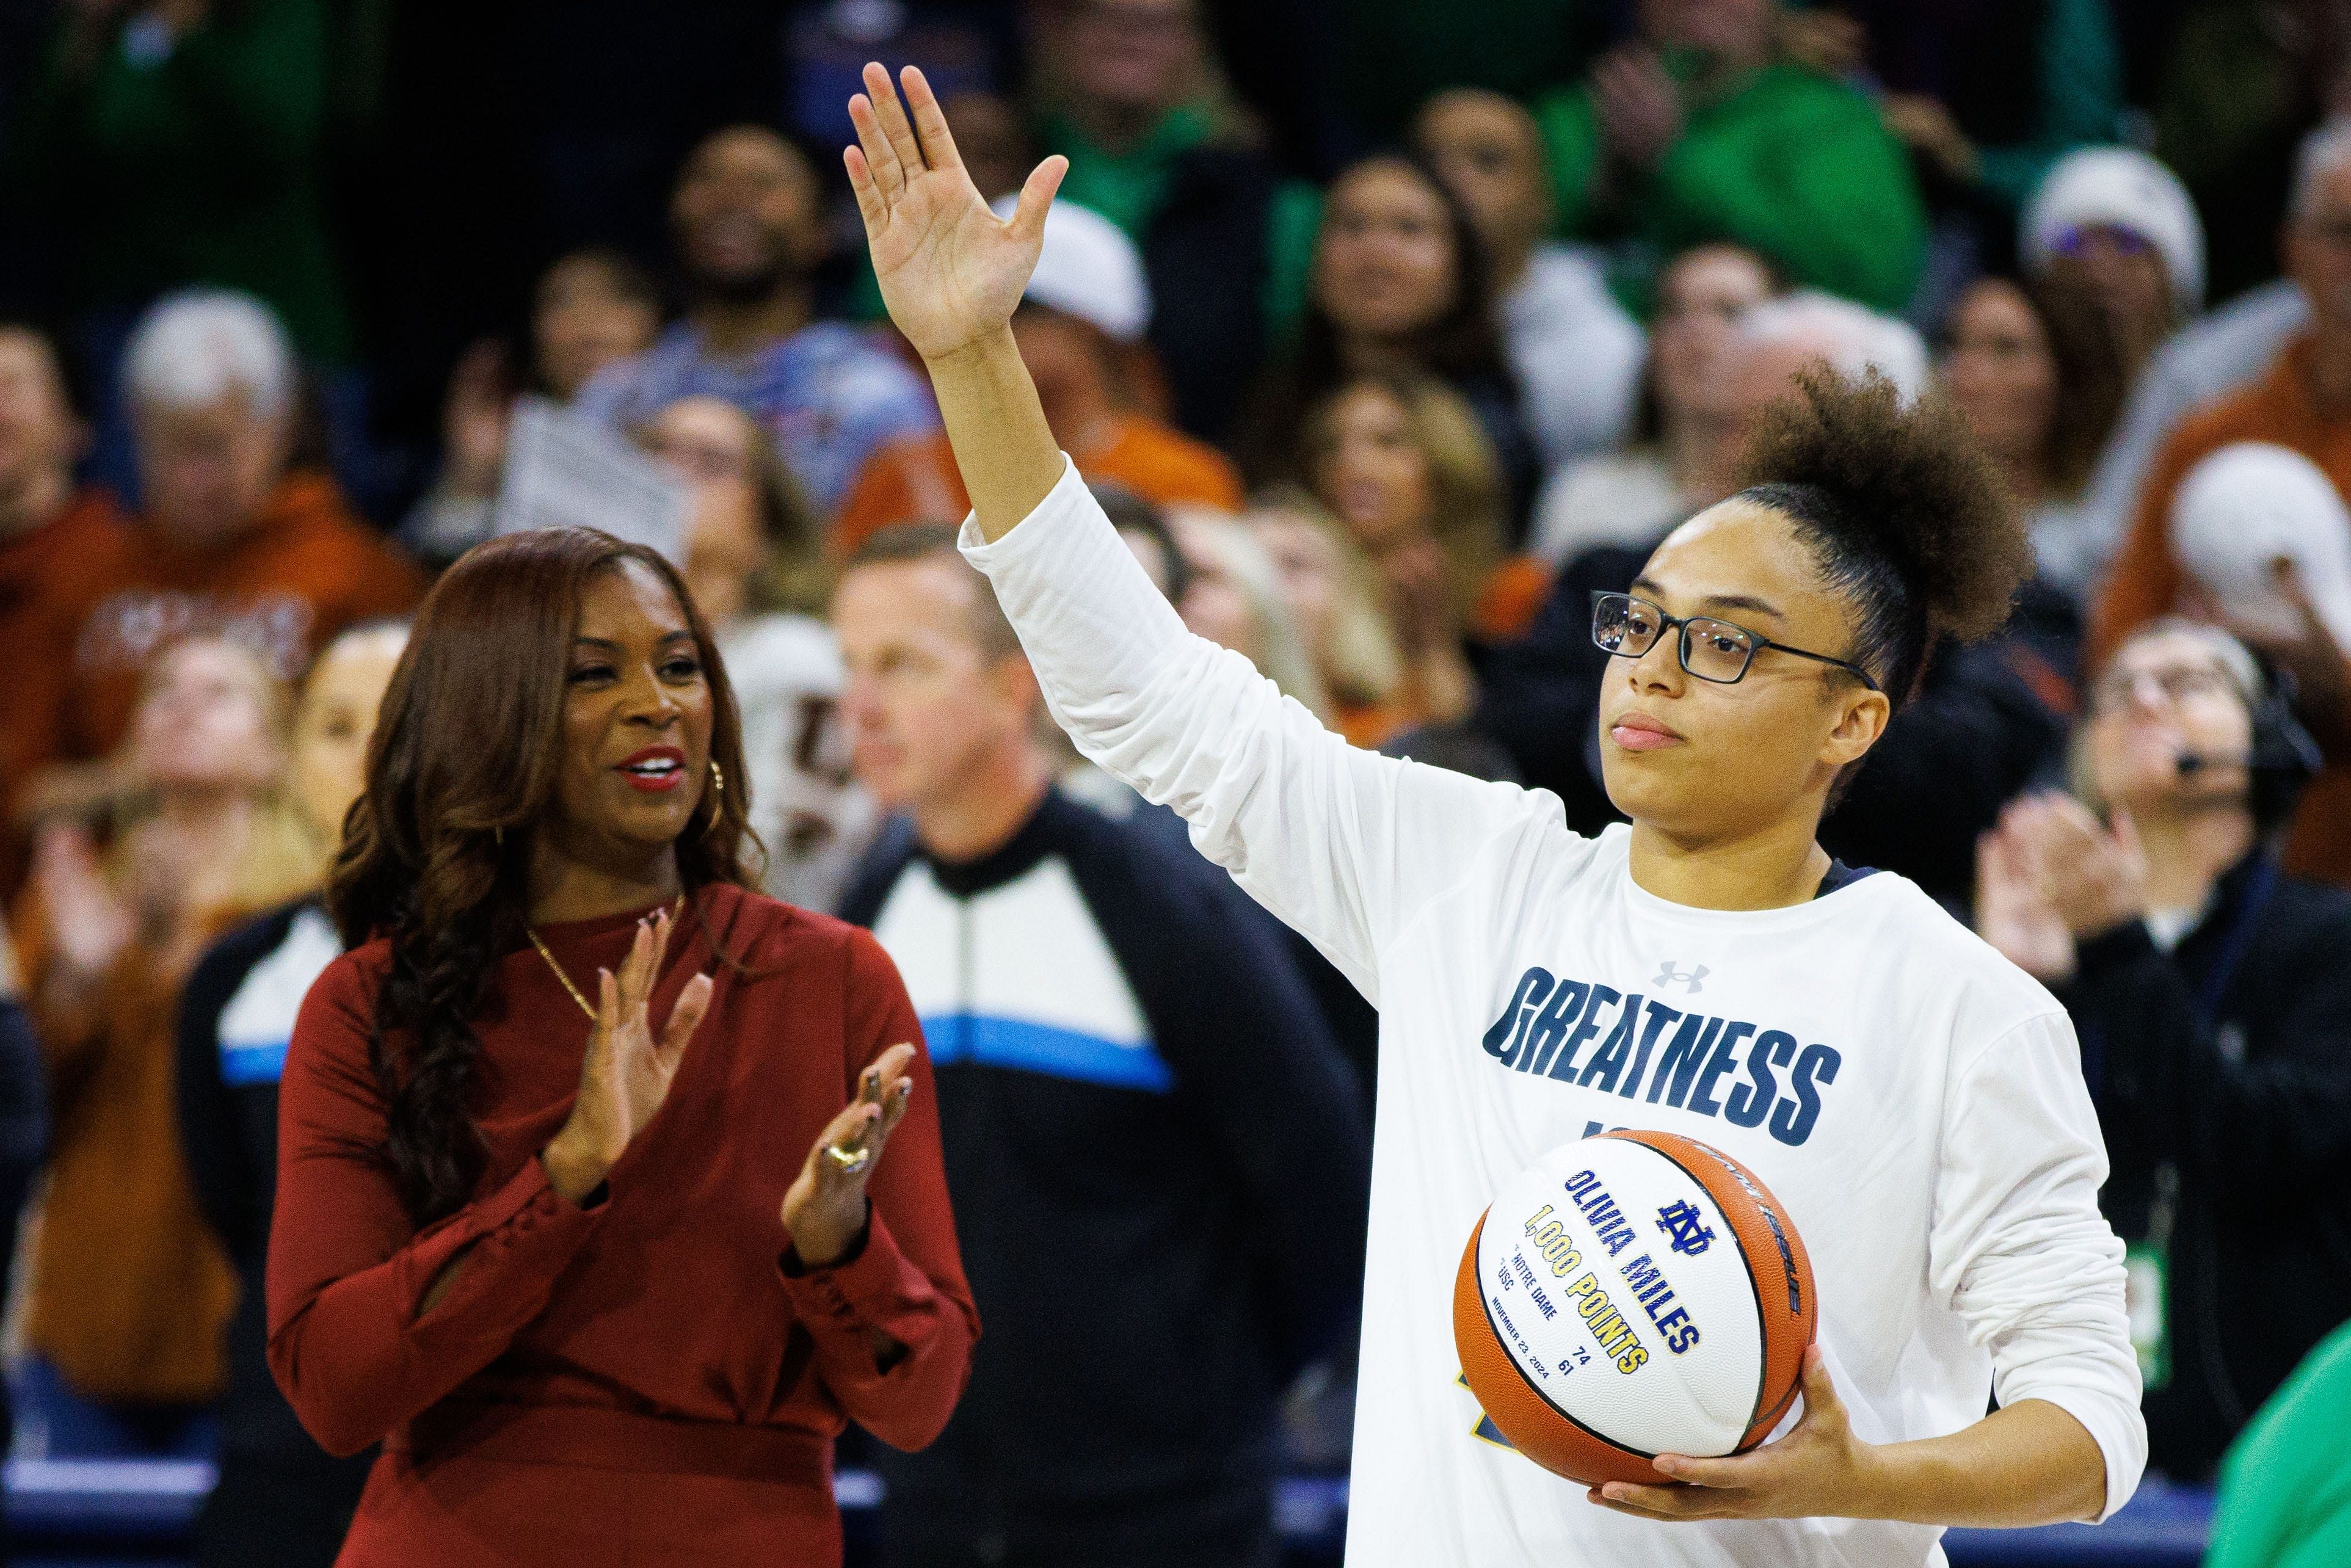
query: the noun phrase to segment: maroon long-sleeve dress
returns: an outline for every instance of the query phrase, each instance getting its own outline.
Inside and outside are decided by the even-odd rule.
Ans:
[[[854,1092],[859,1071],[894,1042],[922,1038],[894,967],[865,932],[727,886],[695,893],[652,999],[657,1023],[694,973],[712,971],[716,994],[663,1107],[611,1169],[603,1199],[582,1210],[554,1193],[536,1155],[569,1113],[590,1020],[528,946],[499,961],[500,1006],[475,1023],[484,1048],[475,1113],[491,1152],[475,1201],[421,1233],[406,1218],[383,1157],[384,1101],[369,1064],[370,1023],[389,948],[380,940],[342,956],[321,976],[299,1012],[281,1088],[279,1183],[268,1268],[269,1359],[308,1430],[337,1454],[385,1442],[340,1562],[348,1567],[838,1563],[842,1546],[830,1481],[831,1443],[849,1416],[895,1446],[921,1447],[940,1431],[963,1388],[978,1325],[954,1239],[928,1058],[917,1051],[912,1104],[871,1180],[872,1219],[862,1247],[832,1268],[789,1272],[778,1206],[815,1138]],[[635,916],[541,927],[540,935],[574,982],[591,993],[597,967],[621,967]],[[418,1311],[435,1278],[462,1252],[466,1263],[431,1313]],[[877,1365],[875,1330],[905,1349]]]

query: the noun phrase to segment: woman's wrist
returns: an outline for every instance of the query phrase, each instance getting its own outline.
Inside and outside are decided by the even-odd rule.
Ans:
[[[805,1211],[787,1229],[792,1249],[802,1266],[809,1269],[830,1268],[842,1260],[869,1224],[869,1205],[862,1194],[852,1214],[847,1216]]]
[[[568,1124],[542,1150],[539,1157],[550,1185],[561,1198],[577,1205],[604,1181],[610,1164],[583,1150],[580,1140],[571,1136]]]

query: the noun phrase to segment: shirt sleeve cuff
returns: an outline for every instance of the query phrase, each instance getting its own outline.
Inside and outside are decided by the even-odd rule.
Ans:
[[[495,1191],[425,1236],[415,1255],[416,1288],[420,1301],[451,1257],[470,1247],[473,1262],[456,1277],[446,1296],[419,1323],[420,1328],[465,1320],[469,1305],[486,1291],[514,1292],[523,1281],[551,1282],[601,1223],[601,1207],[582,1208],[567,1201],[553,1187],[540,1161],[534,1155]]]
[[[778,1267],[787,1291],[803,1322],[827,1322],[843,1329],[884,1328],[910,1303],[934,1293],[930,1281],[904,1257],[878,1210],[870,1209],[862,1246],[855,1246],[838,1262],[823,1268]],[[795,1256],[788,1249],[778,1265],[797,1263]]]

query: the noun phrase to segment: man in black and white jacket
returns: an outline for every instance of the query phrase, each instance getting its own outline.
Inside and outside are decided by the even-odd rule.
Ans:
[[[901,1568],[986,1563],[1271,1565],[1277,1396],[1291,1373],[1353,1337],[1367,1197],[1370,1128],[1362,1092],[1281,943],[1215,868],[1139,821],[1122,821],[1060,794],[1027,662],[983,580],[954,552],[952,530],[932,527],[878,534],[847,570],[833,611],[850,679],[843,704],[860,779],[884,807],[904,814],[860,868],[841,913],[872,928],[904,976],[933,1058],[961,1249],[987,1327],[967,1395],[945,1436],[924,1454],[883,1456],[891,1561]]]

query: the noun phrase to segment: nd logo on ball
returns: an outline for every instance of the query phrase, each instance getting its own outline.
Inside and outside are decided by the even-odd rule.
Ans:
[[[1782,1207],[1745,1167],[1703,1143],[1667,1134],[1622,1130],[1560,1146],[1503,1186],[1471,1234],[1457,1276],[1453,1322],[1465,1379],[1502,1436],[1544,1468],[1583,1482],[1664,1480],[1649,1462],[1658,1452],[1717,1457],[1760,1444],[1789,1410],[1818,1321],[1813,1278],[1802,1240]]]

